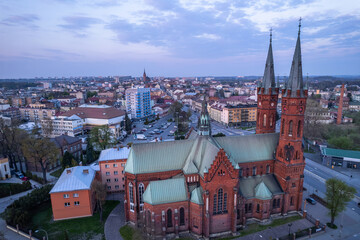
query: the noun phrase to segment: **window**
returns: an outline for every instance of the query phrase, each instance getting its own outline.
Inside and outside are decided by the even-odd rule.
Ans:
[[[245,213],[248,213],[248,204],[245,204]]]
[[[292,183],[292,186],[293,188],[297,186],[296,185],[295,183]]]
[[[259,213],[260,211],[260,206],[261,205],[257,204],[256,212]]]
[[[227,193],[224,193],[224,197],[223,210],[225,212],[227,212]]]
[[[109,176],[110,174],[110,172],[106,172],[106,176]]]
[[[293,135],[293,122],[294,121],[290,120],[289,125],[289,130],[288,135],[291,136]]]
[[[119,189],[119,185],[115,185],[115,189]]]
[[[73,196],[75,198],[79,197],[79,194],[78,193],[74,193]]]
[[[107,181],[108,183],[111,182],[111,179],[106,179],[106,183]]]
[[[69,194],[64,194],[63,197],[65,198],[69,198]]]
[[[115,178],[114,181],[117,182],[118,182],[118,178]]]
[[[109,168],[109,165],[107,164],[105,164],[105,168]]]
[[[281,134],[283,135],[284,134],[284,130],[285,120],[283,119],[281,126]]]
[[[110,190],[111,190],[111,186],[107,186],[107,189]]]
[[[290,205],[293,206],[294,204],[293,197],[291,197],[290,200]]]
[[[277,202],[277,206],[279,209],[280,205],[280,199],[278,199]]]
[[[167,211],[167,227],[172,227],[173,226],[172,223],[172,211],[173,210],[169,209]]]
[[[271,128],[273,125],[273,115],[270,115],[270,120],[269,118],[270,122],[269,124]]]
[[[215,193],[214,198],[213,209],[213,213],[216,214],[217,210],[217,204],[216,206],[217,200],[217,196]]]
[[[301,131],[301,121],[298,121],[297,132],[297,137],[300,137]]]
[[[270,172],[270,165],[267,165],[266,168],[266,174],[269,174]]]
[[[274,210],[276,207],[276,205],[277,199],[274,199],[273,201],[273,205],[272,206]]]
[[[134,203],[133,188],[133,184],[131,183],[129,183],[129,194],[130,206],[130,210],[133,211],[134,211]]]
[[[118,171],[114,171],[114,175],[118,175]]]
[[[117,164],[113,164],[113,167],[118,167],[118,165]]]
[[[249,203],[248,208],[249,212],[253,211],[252,210],[252,203]]]
[[[240,219],[240,209],[237,209],[237,219]]]
[[[65,207],[69,207],[70,206],[70,202],[65,202],[64,205]]]
[[[218,191],[218,212],[220,213],[222,212],[223,202],[223,190],[221,187]]]
[[[252,169],[252,175],[255,176],[256,174],[256,167],[255,165]]]
[[[80,204],[79,201],[75,201],[74,204],[76,206],[78,206]]]
[[[184,208],[180,208],[180,226],[185,225],[185,213]]]
[[[297,151],[296,150],[295,159],[299,159],[299,152]]]
[[[243,175],[243,169],[241,167],[239,170],[239,177],[241,178]]]
[[[147,221],[146,219],[147,223],[146,222],[147,226],[152,226],[150,225],[151,223],[151,212],[148,210],[147,209],[146,215]]]
[[[139,194],[139,203],[142,204],[144,203],[143,198],[144,188],[144,184],[142,183],[140,183],[138,188]]]
[[[121,166],[124,167],[126,165],[123,163],[121,163]]]
[[[266,117],[267,117],[265,113],[263,116],[263,126],[266,127]]]

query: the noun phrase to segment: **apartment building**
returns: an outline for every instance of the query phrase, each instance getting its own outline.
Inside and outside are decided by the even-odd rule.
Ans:
[[[151,103],[150,94],[150,89],[148,88],[130,88],[125,91],[126,105],[126,110],[132,118],[139,119],[143,119],[152,115],[151,106],[150,101]]]
[[[228,105],[223,108],[221,122],[226,125],[233,126],[239,126],[252,125],[256,124],[257,106],[256,104],[252,105],[240,105],[234,106]]]
[[[41,122],[41,120],[48,119],[56,115],[56,109],[38,108],[37,108],[26,107],[18,109],[20,110],[21,119],[33,122]]]
[[[44,136],[52,138],[55,137],[63,135],[73,136],[72,137],[82,134],[83,126],[83,121],[80,117],[76,115],[73,115],[65,118],[53,117],[50,119],[45,119],[41,121],[41,125],[43,130],[42,132]],[[47,127],[48,131],[44,131]]]

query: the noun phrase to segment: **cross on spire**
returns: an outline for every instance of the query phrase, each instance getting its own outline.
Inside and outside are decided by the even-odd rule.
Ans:
[[[298,33],[300,36],[301,23],[302,18],[300,16],[299,21],[299,29]]]
[[[272,28],[270,28],[270,44],[272,41]]]

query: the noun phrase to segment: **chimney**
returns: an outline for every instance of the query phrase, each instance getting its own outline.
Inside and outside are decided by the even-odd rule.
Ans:
[[[82,161],[80,161],[79,164],[79,166],[82,166]]]
[[[338,106],[337,122],[338,125],[342,123],[342,114],[343,102],[344,88],[344,84],[342,84],[341,93]]]
[[[66,172],[68,174],[72,173],[71,172],[71,169],[67,169]]]
[[[83,169],[83,174],[88,174],[89,172],[89,170],[87,169]]]

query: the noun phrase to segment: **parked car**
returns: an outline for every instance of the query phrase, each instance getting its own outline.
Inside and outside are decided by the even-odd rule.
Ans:
[[[16,177],[17,177],[23,181],[27,181],[30,179],[22,174],[24,173],[19,172],[15,172]]]
[[[315,199],[314,201],[314,199],[309,197],[310,198],[306,198],[306,201],[313,205],[315,205],[317,203]]]

